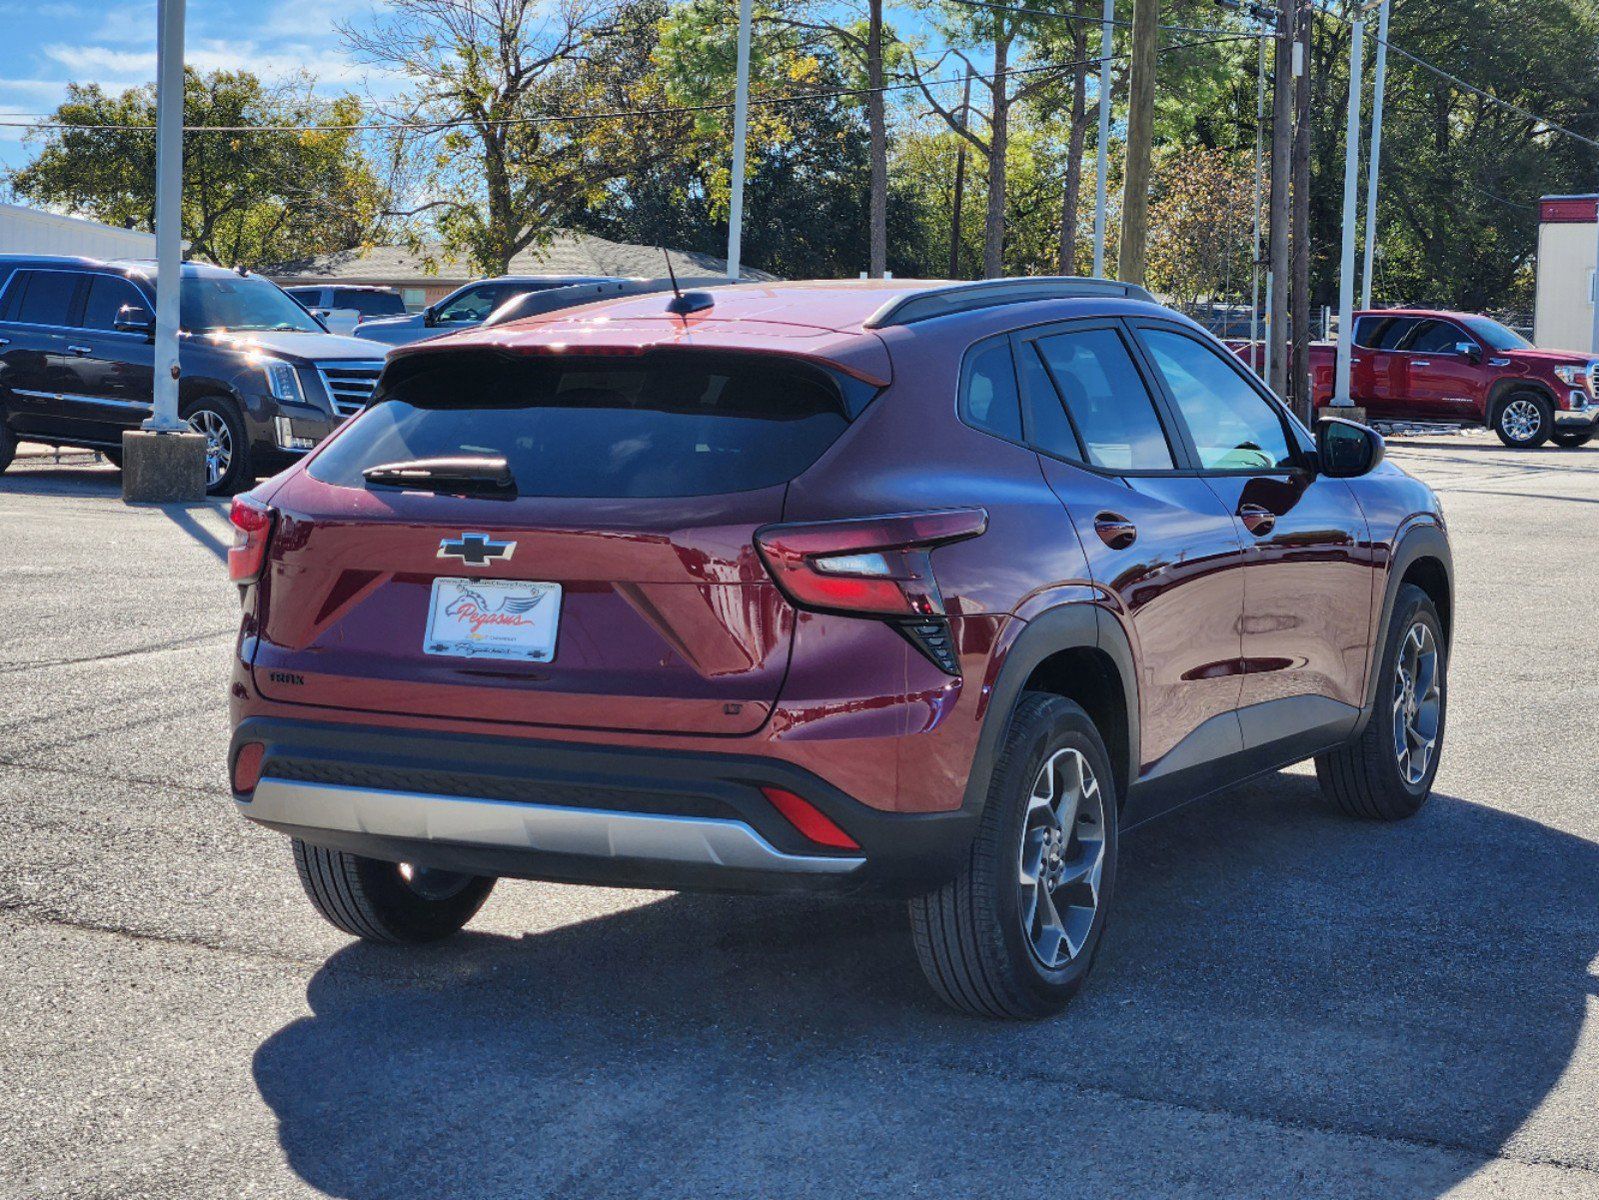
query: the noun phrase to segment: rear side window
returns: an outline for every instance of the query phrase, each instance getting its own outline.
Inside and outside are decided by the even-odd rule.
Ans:
[[[8,318],[22,323],[57,326],[64,326],[70,323],[71,310],[81,276],[74,273],[59,271],[27,271],[20,273],[12,287],[20,291],[19,298],[9,308]]]
[[[590,497],[660,497],[716,494],[757,489],[787,482],[811,465],[848,428],[850,411],[841,382],[819,369],[773,358],[677,353],[633,357],[561,358],[483,354],[433,355],[391,368],[375,402],[311,463],[309,472],[326,483],[364,487],[363,470],[376,465],[421,458],[473,456],[504,457],[523,496]]]
[[[1447,322],[1438,320],[1431,320],[1422,323],[1405,348],[1416,353],[1435,353],[1452,352],[1456,344],[1467,338],[1457,327]]]
[[[980,347],[968,358],[961,393],[962,413],[967,423],[978,429],[1012,441],[1022,441],[1020,405],[1009,340],[999,340]]]
[[[1112,470],[1173,470],[1175,463],[1153,402],[1124,342],[1114,329],[1100,328],[1055,335],[1038,340],[1037,346],[1093,465]]]
[[[1417,326],[1417,318],[1400,317],[1387,321],[1376,334],[1371,348],[1383,350],[1392,350],[1397,348],[1401,343]]]

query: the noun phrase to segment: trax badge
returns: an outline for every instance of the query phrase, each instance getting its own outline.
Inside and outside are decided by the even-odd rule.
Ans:
[[[484,533],[468,532],[462,534],[457,542],[447,538],[441,541],[437,557],[442,559],[453,557],[461,559],[467,565],[482,566],[495,559],[509,559],[514,553],[516,542],[494,542]]]

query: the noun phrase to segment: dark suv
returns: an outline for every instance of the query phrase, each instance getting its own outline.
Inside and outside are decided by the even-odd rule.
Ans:
[[[473,916],[499,876],[664,888],[886,892],[910,896],[917,950],[932,985],[955,1007],[995,1016],[1038,1016],[1064,1004],[1091,967],[1114,888],[1119,834],[1169,808],[1311,756],[1331,801],[1351,816],[1402,819],[1424,804],[1439,762],[1453,604],[1451,554],[1435,496],[1382,458],[1382,440],[1362,426],[1326,419],[1311,436],[1214,338],[1135,288],[1101,281],[1046,279],[960,285],[910,282],[749,285],[680,297],[632,297],[416,346],[393,356],[368,409],[301,465],[236,502],[230,568],[245,603],[232,684],[231,782],[240,813],[291,836],[302,883],[318,910],[342,930],[377,941],[414,942],[448,935]]]
[[[383,348],[333,334],[274,284],[263,278],[194,262],[182,267],[180,417],[208,438],[208,491],[227,495],[294,461],[365,404],[382,367]],[[41,257],[0,257],[0,471],[10,463],[17,439],[95,449],[119,463],[122,431],[137,428],[151,414],[153,391],[153,317],[156,274],[153,262]]]

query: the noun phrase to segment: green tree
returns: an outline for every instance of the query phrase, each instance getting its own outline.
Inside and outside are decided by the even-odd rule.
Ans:
[[[314,96],[306,78],[269,88],[249,72],[216,71],[203,75],[191,69],[186,73],[185,125],[238,127],[236,132],[190,131],[184,138],[183,234],[193,255],[227,265],[257,265],[356,246],[371,236],[384,206],[384,186],[357,133],[347,129],[281,130],[276,127],[352,125],[361,121],[360,105],[350,96],[327,101]],[[35,158],[9,176],[10,191],[20,200],[70,210],[117,226],[154,230],[155,90],[151,84],[110,96],[97,85],[72,84],[66,99],[44,123],[26,139]]]

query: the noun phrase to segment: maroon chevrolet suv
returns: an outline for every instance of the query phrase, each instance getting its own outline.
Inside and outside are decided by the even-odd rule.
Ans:
[[[443,938],[473,917],[499,876],[659,888],[893,893],[909,897],[919,960],[943,999],[969,1012],[1018,1018],[1054,1012],[1079,988],[1094,959],[1114,891],[1119,835],[1162,811],[1312,756],[1326,794],[1349,815],[1396,820],[1423,805],[1439,763],[1453,604],[1450,548],[1432,492],[1384,460],[1376,433],[1327,419],[1311,435],[1215,339],[1134,287],[1097,280],[1033,279],[967,283],[803,282],[611,301],[407,347],[390,358],[369,406],[302,462],[236,501],[230,568],[245,604],[232,681],[231,783],[240,813],[289,837],[310,900],[339,929],[379,942]]]

